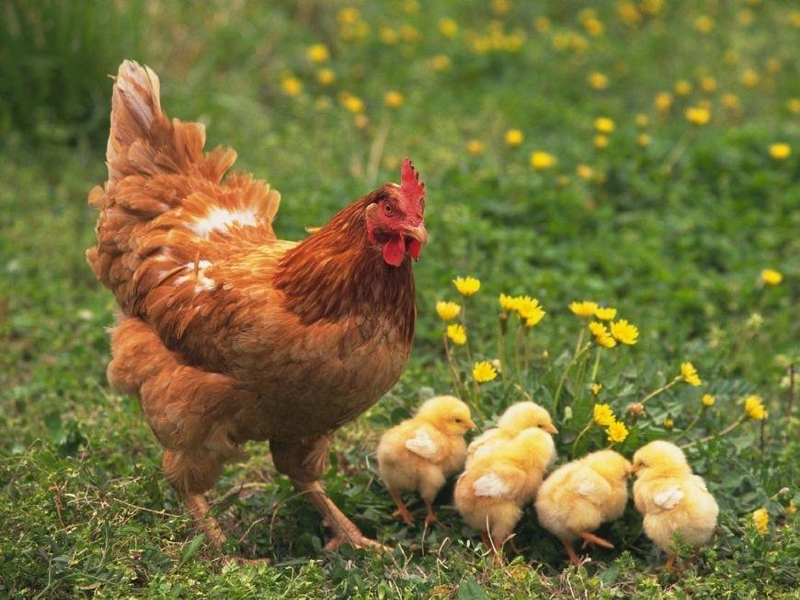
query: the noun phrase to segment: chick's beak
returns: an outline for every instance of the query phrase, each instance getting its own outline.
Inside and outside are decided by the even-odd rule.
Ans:
[[[477,428],[475,423],[471,420],[466,420],[468,421],[465,421],[464,425],[468,430],[472,430]]]
[[[558,430],[551,422],[550,424],[546,424],[541,428],[548,433],[553,434],[558,434]]]

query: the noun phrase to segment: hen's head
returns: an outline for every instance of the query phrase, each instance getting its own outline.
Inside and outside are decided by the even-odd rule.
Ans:
[[[406,253],[418,261],[421,252],[421,248],[428,238],[424,223],[425,193],[424,186],[419,180],[419,176],[408,158],[401,164],[401,184],[386,184],[374,194],[374,201],[367,206],[366,213],[367,235],[370,243],[381,246],[382,254],[386,263],[393,266],[399,266],[405,258]]]

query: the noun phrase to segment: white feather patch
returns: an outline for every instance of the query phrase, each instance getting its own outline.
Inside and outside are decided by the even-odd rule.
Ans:
[[[408,450],[426,459],[432,459],[435,455],[438,449],[436,445],[425,428],[421,427],[416,430],[414,437],[406,441],[405,445]]]
[[[496,473],[490,472],[478,478],[473,485],[473,490],[476,496],[491,497],[501,497],[507,494],[510,489],[507,483],[500,478]]]
[[[660,507],[666,510],[671,510],[684,498],[684,494],[679,487],[675,486],[657,493],[653,497],[654,502]]]
[[[224,231],[229,229],[232,225],[247,226],[257,225],[258,219],[256,213],[250,210],[230,210],[219,208],[213,208],[210,213],[189,227],[199,236],[207,238],[212,231]]]
[[[598,490],[598,486],[592,481],[588,479],[584,479],[578,484],[577,489],[578,493],[584,496],[590,496],[595,494]]]

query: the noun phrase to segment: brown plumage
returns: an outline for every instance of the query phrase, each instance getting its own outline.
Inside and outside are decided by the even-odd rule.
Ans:
[[[409,356],[414,330],[415,298],[411,259],[418,258],[426,237],[423,218],[425,191],[408,159],[402,165],[400,185],[388,183],[343,209],[309,238],[299,243],[277,240],[272,224],[281,196],[266,183],[243,173],[228,172],[236,157],[234,150],[219,148],[205,154],[203,125],[167,119],[160,107],[158,77],[148,68],[125,60],[114,84],[110,133],[107,151],[109,181],[91,191],[89,203],[100,211],[96,246],[87,250],[87,259],[99,280],[114,293],[122,313],[112,336],[111,383],[122,391],[139,397],[147,420],[164,449],[164,472],[217,546],[226,538],[208,514],[203,494],[214,485],[225,462],[240,456],[239,445],[246,440],[269,440],[275,464],[316,505],[333,531],[332,547],[344,543],[362,546],[371,544],[325,495],[320,485],[331,433],[375,403],[397,381]]]

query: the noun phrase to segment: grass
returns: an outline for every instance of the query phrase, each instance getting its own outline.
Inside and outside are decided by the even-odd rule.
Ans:
[[[338,434],[326,485],[336,501],[370,534],[394,547],[391,553],[321,552],[325,537],[316,514],[273,469],[265,445],[251,444],[249,460],[229,467],[211,497],[235,552],[274,558],[274,566],[225,566],[206,546],[160,473],[160,453],[135,401],[110,391],[104,375],[114,304],[83,262],[96,215],[86,206],[87,190],[104,179],[103,144],[85,133],[88,115],[106,111],[111,86],[103,74],[61,82],[66,107],[56,112],[51,95],[31,95],[28,116],[14,122],[6,111],[0,172],[0,401],[7,424],[0,439],[0,596],[15,597],[459,597],[791,597],[799,574],[800,544],[794,507],[799,503],[797,383],[791,375],[798,360],[800,282],[798,144],[800,136],[800,82],[794,49],[800,40],[800,14],[789,3],[700,1],[689,8],[656,2],[482,3],[454,3],[212,3],[186,10],[179,4],[126,2],[132,37],[146,40],[139,58],[162,75],[163,105],[172,115],[206,122],[210,146],[231,143],[241,154],[238,167],[270,180],[284,197],[277,227],[281,236],[293,240],[381,181],[395,179],[400,158],[411,156],[427,184],[429,243],[416,267],[420,318],[413,356],[400,383],[373,409]],[[690,461],[718,499],[721,509],[716,539],[681,576],[664,573],[633,507],[601,532],[617,545],[577,568],[567,567],[561,545],[540,529],[530,508],[518,527],[516,543],[524,552],[499,569],[450,506],[448,486],[438,499],[442,527],[410,529],[390,517],[392,503],[376,475],[373,451],[380,433],[432,394],[456,391],[468,400],[485,428],[506,405],[528,395],[555,410],[560,460],[607,445],[605,429],[590,424],[594,403],[606,403],[631,432],[616,448],[628,456],[647,439],[666,438],[686,446]],[[588,299],[612,307],[640,329],[636,345],[575,351],[590,339],[586,323],[568,310],[569,302]],[[515,345],[516,317],[510,318],[503,352],[498,349],[499,294],[535,296],[548,314]],[[444,354],[444,325],[434,310],[440,299],[461,303],[469,342]],[[696,387],[680,381],[645,402],[645,416],[634,417],[627,408],[673,381],[685,361],[694,364],[703,383]],[[501,361],[504,375],[478,387],[470,379],[475,360]],[[763,422],[747,418],[742,404],[749,395],[760,396],[769,415]],[[481,280],[481,291],[467,299],[450,282],[467,274]],[[131,50],[119,34],[100,41],[115,60]],[[530,164],[533,152],[547,152],[556,164],[540,171]],[[769,511],[769,525],[759,533],[751,516],[760,507]],[[24,70],[27,47],[1,59]],[[316,65],[307,52],[323,43],[330,57]],[[614,121],[604,148],[595,119]],[[707,110],[708,122],[690,123],[687,108]],[[790,156],[775,159],[769,151],[774,143],[789,144]],[[778,286],[762,282],[764,268],[784,275]],[[505,143],[510,129],[523,133],[518,147]],[[385,104],[388,91],[401,93],[398,107]],[[331,69],[335,81],[321,84],[320,70]],[[715,396],[714,406],[702,408],[703,394]],[[74,95],[88,84],[105,90]]]

